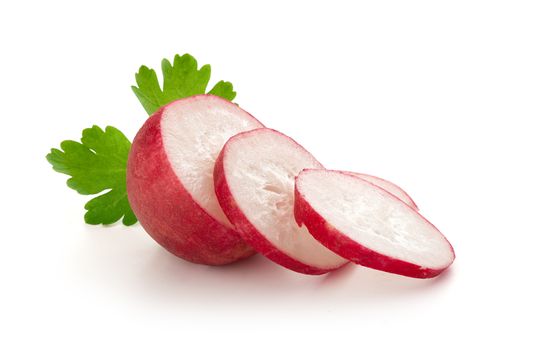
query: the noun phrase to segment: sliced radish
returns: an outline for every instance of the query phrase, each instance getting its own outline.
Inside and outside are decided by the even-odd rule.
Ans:
[[[221,98],[209,95],[200,95],[176,101],[162,108],[147,120],[134,139],[128,160],[127,179],[128,198],[135,213],[145,230],[161,245],[174,254],[191,262],[215,265],[225,264],[249,256],[254,252],[235,231],[221,209],[215,196],[212,176],[215,160],[227,139],[240,132],[262,127],[261,123],[236,105]]]
[[[351,175],[357,176],[379,187],[380,187],[394,195],[414,209],[419,210],[418,206],[408,194],[401,188],[397,185],[389,181],[376,176],[361,173],[342,171],[344,173]]]
[[[312,237],[305,227],[298,227],[293,217],[294,189],[294,179],[303,168],[323,168],[321,164],[306,150],[289,137],[270,129],[258,129],[233,136],[225,145],[216,162],[214,176],[216,194],[222,208],[239,233],[254,249],[273,261],[294,271],[307,274],[322,274],[344,265],[347,261],[326,248]]]
[[[417,212],[395,196],[362,178],[337,171],[319,170],[303,170],[297,177],[295,187],[295,201],[294,214],[299,225],[305,225],[313,236],[328,248],[347,259],[368,267],[411,277],[428,278],[438,275],[452,263],[455,257],[453,249],[447,240],[436,228]]]

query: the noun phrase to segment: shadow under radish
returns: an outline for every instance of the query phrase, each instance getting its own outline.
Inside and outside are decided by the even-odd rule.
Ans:
[[[329,307],[342,311],[343,305],[354,304],[363,307],[387,303],[400,304],[412,297],[419,297],[425,293],[430,297],[433,292],[446,289],[454,274],[451,270],[434,279],[421,280],[380,272],[350,263],[339,269],[324,275],[313,276],[296,273],[274,263],[259,254],[232,264],[221,266],[209,266],[190,263],[176,257],[159,246],[139,228],[127,231],[120,227],[111,227],[104,230],[90,227],[77,251],[72,253],[72,259],[68,264],[79,278],[78,282],[89,288],[96,286],[111,297],[128,298],[135,302],[143,301],[160,305],[162,309],[178,310],[182,311],[189,309],[192,313],[196,308],[209,306],[229,312],[230,308],[248,308],[271,312],[268,310],[299,310],[304,313],[313,308]]]

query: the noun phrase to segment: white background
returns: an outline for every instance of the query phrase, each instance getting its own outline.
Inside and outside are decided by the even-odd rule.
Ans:
[[[0,86],[2,121],[2,225],[0,247],[0,349],[120,349],[274,348],[367,349],[531,348],[533,209],[533,156],[533,9],[530,1],[395,1],[215,2],[174,0],[129,2],[19,1],[0,4],[1,67]],[[213,82],[223,79],[233,82],[238,95],[235,101],[269,126],[294,137],[328,167],[372,173],[397,182],[412,195],[423,213],[439,227],[455,247],[457,258],[449,272],[434,280],[415,280],[351,266],[325,276],[305,276],[288,271],[259,256],[237,264],[219,268],[194,265],[175,258],[154,243],[139,225],[131,228],[91,226],[83,224],[85,198],[65,186],[66,176],[54,173],[43,157],[63,139],[78,139],[85,127],[115,125],[132,138],[147,116],[129,88],[141,63],[159,69],[160,60],[176,53],[192,53],[202,64],[211,63]]]

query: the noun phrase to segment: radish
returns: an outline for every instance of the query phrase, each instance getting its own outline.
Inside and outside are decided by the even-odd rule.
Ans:
[[[220,204],[229,219],[242,236],[254,249],[273,261],[289,269],[306,274],[322,274],[340,267],[348,262],[322,245],[310,235],[305,227],[298,227],[293,215],[294,191],[294,179],[303,168],[323,168],[321,164],[306,150],[289,137],[270,129],[258,129],[252,131],[244,132],[230,138],[223,148],[216,162],[214,173],[215,191]]]
[[[415,210],[395,196],[381,188],[359,177],[336,171],[308,169],[301,172],[296,179],[294,214],[299,225],[305,225],[313,236],[328,248],[341,256],[354,262],[372,268],[415,278],[429,278],[438,275],[452,263],[455,257],[452,246],[438,230]]]
[[[129,156],[127,167],[127,185],[128,199],[135,214],[146,231],[161,245],[172,253],[191,262],[215,265],[226,264],[249,256],[254,253],[253,249],[244,242],[223,213],[215,196],[212,176],[214,164],[217,156],[227,139],[240,132],[264,126],[249,114],[234,104],[216,96],[206,95],[199,95],[176,101],[162,108],[147,120],[134,139]]]
[[[342,171],[342,172],[350,175],[357,176],[379,187],[380,187],[394,195],[410,206],[415,210],[419,210],[418,206],[408,194],[401,188],[393,183],[389,181],[376,176],[354,172]]]

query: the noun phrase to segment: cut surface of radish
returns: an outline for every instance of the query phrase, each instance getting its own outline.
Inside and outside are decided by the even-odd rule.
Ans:
[[[294,195],[294,179],[303,168],[323,168],[321,164],[306,150],[289,137],[270,129],[257,129],[252,131],[244,132],[233,137],[226,143],[217,160],[215,167],[215,191],[222,208],[243,238],[257,251],[283,266],[298,272],[310,274],[321,274],[344,265],[347,261],[326,248],[312,237],[305,227],[298,227],[294,219],[293,211]]]
[[[351,175],[357,176],[379,187],[380,187],[394,195],[414,209],[419,210],[418,206],[408,194],[402,188],[395,184],[389,181],[379,177],[371,175],[361,173],[342,171],[344,173]]]
[[[430,223],[416,211],[398,198],[381,188],[359,177],[336,171],[310,169],[302,171],[297,177],[295,187],[295,217],[297,222],[306,226],[314,237],[336,253],[352,261],[368,267],[412,277],[427,278],[436,276],[450,265],[455,257],[452,247],[443,235]]]
[[[230,228],[232,226],[221,209],[214,192],[213,171],[215,161],[223,145],[229,138],[237,133],[262,127],[264,126],[245,111],[234,104],[210,95],[205,95],[197,98],[192,98],[186,103],[178,103],[174,109],[171,105],[163,110],[161,118],[161,130],[163,144],[172,167],[177,176],[185,188],[196,202],[213,217]]]
[[[254,251],[237,233],[222,211],[215,196],[212,176],[215,160],[227,139],[240,132],[262,127],[261,123],[236,105],[219,97],[208,95],[198,95],[175,101],[162,108],[147,120],[134,139],[128,159],[127,172],[127,183],[128,199],[134,212],[145,230],[161,245],[174,254],[192,262],[213,265],[226,264],[252,255]]]

